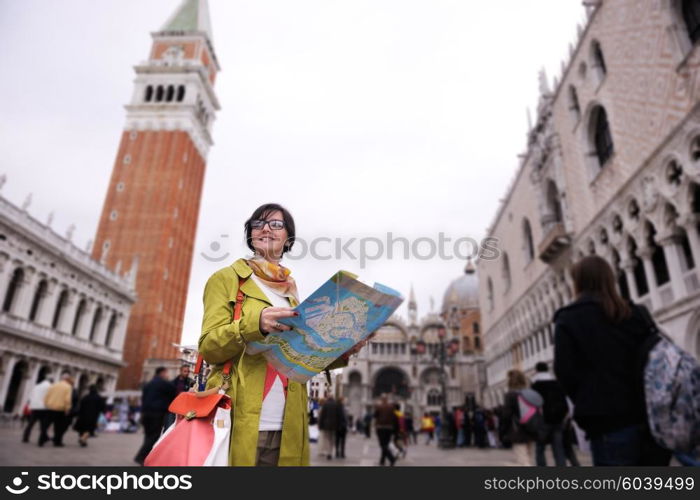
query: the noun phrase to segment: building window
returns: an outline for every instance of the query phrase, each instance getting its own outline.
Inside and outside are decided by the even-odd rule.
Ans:
[[[112,220],[113,221],[117,219],[118,213],[116,210],[112,210],[110,213],[110,220]]]
[[[68,290],[63,290],[60,295],[56,307],[52,323],[52,328],[57,329],[63,313],[63,311],[68,300]]]
[[[637,246],[635,240],[629,236],[627,245],[629,253],[629,257],[633,263],[633,274],[638,296],[642,297],[648,293],[649,289],[644,267],[643,263],[637,254]]]
[[[670,276],[663,248],[656,242],[656,231],[654,227],[651,223],[647,222],[646,228],[647,246],[651,249],[652,253],[651,257],[657,286],[661,286],[670,281]]]
[[[116,313],[113,313],[110,319],[105,340],[105,346],[110,347],[112,342],[115,329],[116,325]]]
[[[12,306],[20,288],[21,288],[24,278],[24,272],[22,268],[17,268],[14,272],[8,286],[3,304],[3,311],[8,312],[11,310]]]
[[[175,93],[174,87],[173,85],[169,85],[167,88],[166,97],[166,101],[168,102],[172,102],[174,97],[174,91]]]
[[[487,281],[487,303],[490,311],[494,310],[494,294],[493,283],[490,277],[489,277]]]
[[[502,276],[504,284],[504,294],[508,292],[511,286],[511,272],[508,254],[505,252],[503,252],[502,259]]]
[[[116,187],[116,189],[118,192],[122,192],[123,191],[125,186],[123,182],[119,182]]]
[[[177,95],[177,100],[178,102],[182,102],[184,100],[185,94],[185,87],[184,85],[180,85],[178,86]]]
[[[30,321],[34,321],[36,318],[40,307],[46,294],[48,284],[46,280],[41,280],[37,287],[33,300],[30,312],[29,319]]]
[[[94,341],[97,329],[101,321],[102,317],[102,308],[98,307],[93,318],[93,320],[90,331],[89,338],[90,341]]]
[[[688,34],[689,37],[694,45],[700,38],[700,3],[696,0],[682,0],[682,11],[683,17]]]
[[[613,153],[614,148],[611,131],[606,111],[602,106],[596,106],[591,113],[591,130],[594,153],[598,161],[599,168],[602,168],[611,157]]]
[[[145,102],[149,102],[152,100],[153,96],[153,89],[152,85],[148,85],[145,90],[145,93],[144,98]]]
[[[607,68],[601,45],[598,41],[593,41],[592,46],[593,67],[598,76],[599,83],[603,79],[607,73]]]
[[[695,268],[695,264],[689,240],[687,233],[684,229],[680,229],[680,243],[682,251],[683,258],[682,265],[682,269],[684,272]]]
[[[73,326],[71,332],[72,335],[76,335],[80,326],[82,318],[86,305],[85,299],[82,299],[79,303],[74,320]]]
[[[474,322],[473,325],[473,329],[472,327],[473,333],[478,335],[480,332],[480,326],[478,322]]]
[[[442,403],[442,397],[439,390],[435,389],[432,389],[428,392],[427,397],[427,405],[430,406],[440,406]]]
[[[526,263],[530,263],[534,258],[535,253],[534,248],[534,244],[531,226],[529,220],[525,217],[522,224],[523,242],[523,246],[525,257]]]
[[[578,97],[576,89],[573,85],[569,85],[569,109],[572,117],[575,122],[579,121],[581,114],[580,106]]]
[[[164,90],[163,86],[159,85],[156,90],[156,94],[155,98],[156,102],[160,102],[163,100],[164,94]]]
[[[127,165],[131,164],[132,159],[130,154],[126,154],[123,159],[123,164]]]
[[[138,132],[136,130],[132,130],[129,135],[130,140],[132,141],[136,140],[137,136],[138,136]]]

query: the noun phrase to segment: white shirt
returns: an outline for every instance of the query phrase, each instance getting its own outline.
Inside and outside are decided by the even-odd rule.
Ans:
[[[53,384],[47,379],[45,379],[33,389],[30,397],[29,406],[31,410],[45,410],[46,408],[44,401],[45,396],[49,388]]]
[[[282,429],[286,399],[284,392],[284,388],[280,378],[278,376],[273,383],[272,387],[263,401],[260,416],[259,427],[259,431],[278,431]],[[250,275],[256,284],[266,296],[274,307],[290,307],[288,299],[280,295],[266,285],[254,274]]]

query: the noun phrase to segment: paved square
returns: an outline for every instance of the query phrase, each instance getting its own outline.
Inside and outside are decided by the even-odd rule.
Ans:
[[[134,466],[133,458],[142,442],[142,434],[101,433],[95,438],[90,438],[87,448],[81,448],[77,441],[77,433],[69,430],[64,437],[65,448],[55,448],[50,441],[42,448],[37,447],[38,427],[33,430],[32,442],[28,443],[21,443],[22,429],[14,423],[12,426],[0,428],[0,466],[18,465],[33,466]],[[439,450],[435,444],[427,445],[423,444],[423,439],[419,439],[419,443],[409,446],[406,458],[398,461],[396,466],[507,466],[514,465],[512,452],[510,450],[469,448],[449,450]],[[346,459],[328,459],[319,455],[318,443],[312,443],[312,466],[377,466],[379,461],[380,451],[377,440],[374,436],[368,439],[363,436],[350,434],[346,446]],[[590,465],[589,455],[580,454],[581,463]],[[549,463],[553,463],[550,454]]]

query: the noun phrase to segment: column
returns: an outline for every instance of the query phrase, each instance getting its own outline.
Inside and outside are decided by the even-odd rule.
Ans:
[[[52,279],[48,281],[47,287],[46,289],[37,314],[36,322],[47,327],[51,327],[54,314],[58,299],[58,293],[57,295],[58,285],[57,281]]]
[[[77,330],[76,335],[78,338],[86,340],[89,338],[90,330],[92,328],[93,318],[94,320],[95,302],[93,299],[87,299],[81,320]]]
[[[25,268],[25,275],[15,303],[12,308],[15,315],[23,319],[28,319],[34,296],[36,289],[36,284],[39,276],[35,269]]]
[[[15,354],[7,352],[2,355],[2,369],[3,367],[2,379],[0,382],[0,411],[2,411],[4,406],[8,391],[9,385],[11,379],[14,366],[18,358]]]
[[[670,279],[675,302],[686,296],[686,293],[681,262],[681,255],[682,249],[676,236],[668,236],[668,237],[660,239],[659,243],[662,245],[669,272]]]
[[[655,312],[661,305],[661,300],[658,291],[658,287],[651,257],[651,249],[647,247],[644,247],[639,249],[638,253],[643,262],[646,277],[649,288],[649,295],[651,300],[652,308]]]
[[[620,267],[624,270],[627,283],[630,294],[630,298],[633,302],[637,302],[639,299],[639,294],[637,289],[637,285],[635,280],[633,271],[634,267],[633,260],[626,258],[620,262]]]

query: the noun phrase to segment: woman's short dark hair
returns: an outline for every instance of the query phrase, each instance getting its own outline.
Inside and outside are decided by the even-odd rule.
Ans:
[[[287,234],[287,238],[282,251],[282,255],[291,249],[295,241],[295,225],[294,220],[289,211],[281,205],[274,203],[269,203],[259,206],[244,224],[246,243],[248,247],[251,251],[255,252],[255,248],[252,244],[252,231],[251,222],[254,220],[264,220],[271,214],[277,211],[281,212]]]
[[[571,272],[577,298],[583,294],[590,295],[599,300],[608,319],[614,322],[618,322],[631,317],[631,309],[629,305],[617,290],[615,274],[609,263],[601,257],[596,255],[591,255],[583,258],[574,265]]]

